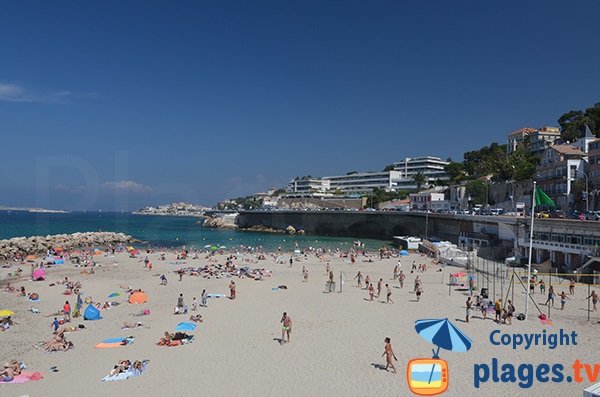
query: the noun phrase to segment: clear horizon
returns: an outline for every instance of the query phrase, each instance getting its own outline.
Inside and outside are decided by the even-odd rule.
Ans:
[[[210,206],[219,201],[282,186],[298,175],[338,175],[353,171],[378,171],[396,160],[427,155],[461,160],[463,153],[494,142],[505,143],[508,132],[524,127],[558,126],[557,119],[567,111],[587,108],[600,101],[596,23],[600,3],[591,1],[506,3],[456,2],[384,2],[373,5],[355,1],[341,3],[309,1],[291,5],[273,1],[204,3],[187,1],[173,3],[123,2],[80,3],[35,1],[28,3],[6,3],[0,18],[0,33],[5,39],[0,66],[0,128],[4,142],[0,165],[0,206],[37,207],[53,209],[118,211],[181,201]]]

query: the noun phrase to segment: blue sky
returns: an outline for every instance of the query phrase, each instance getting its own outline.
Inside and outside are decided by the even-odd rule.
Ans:
[[[539,2],[425,1],[179,2],[5,2],[0,18],[0,131],[3,149],[0,158],[0,204],[77,209],[130,209],[179,199],[209,205],[225,198],[248,194],[284,184],[296,175],[335,175],[352,171],[381,170],[385,165],[408,156],[431,155],[461,159],[463,152],[497,141],[504,142],[509,131],[525,126],[556,125],[556,119],[565,111],[584,108],[600,101],[600,89],[597,20],[599,1]]]

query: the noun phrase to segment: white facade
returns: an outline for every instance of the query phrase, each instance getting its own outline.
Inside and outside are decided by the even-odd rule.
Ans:
[[[438,157],[428,156],[423,156],[425,157],[406,158],[393,164],[395,170],[401,172],[401,177],[397,184],[396,190],[416,190],[417,186],[414,180],[414,176],[418,173],[422,173],[425,178],[425,182],[422,187],[427,188],[434,182],[438,180],[449,180],[449,176],[444,169],[449,162],[443,160]]]
[[[331,176],[323,177],[323,181],[328,181],[330,191],[341,190],[345,195],[358,196],[370,193],[376,188],[388,190],[397,190],[397,186],[401,176],[401,172],[392,170],[383,172],[372,172],[358,173],[340,176]]]
[[[309,179],[295,179],[289,182],[287,190],[291,193],[309,194],[312,193],[323,193],[327,192],[330,188],[330,181],[328,180],[317,178],[311,178]]]
[[[450,203],[444,199],[444,193],[420,192],[422,193],[413,193],[409,195],[410,205],[410,210],[424,210],[422,211],[428,210],[432,211],[441,210],[450,210]]]

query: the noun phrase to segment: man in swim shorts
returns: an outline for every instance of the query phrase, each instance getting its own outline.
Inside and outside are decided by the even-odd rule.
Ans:
[[[282,323],[282,335],[281,342],[283,343],[290,342],[290,336],[292,328],[292,321],[290,317],[288,316],[286,312],[284,312],[280,322]],[[286,334],[287,336],[287,342],[286,339]]]

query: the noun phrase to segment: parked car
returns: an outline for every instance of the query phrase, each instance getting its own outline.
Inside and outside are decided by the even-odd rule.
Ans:
[[[549,212],[550,218],[566,219],[566,215],[564,211],[560,210],[556,210],[554,211]]]
[[[590,211],[585,214],[586,221],[587,220],[600,220],[600,211]]]

